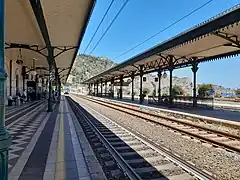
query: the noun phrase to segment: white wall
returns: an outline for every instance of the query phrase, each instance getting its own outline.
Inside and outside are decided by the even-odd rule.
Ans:
[[[17,74],[19,79],[18,85],[19,83],[19,90],[21,94],[23,91],[23,83],[22,70],[22,66],[17,64],[16,61],[17,58],[12,58],[12,96],[15,96],[16,94],[16,80]],[[10,58],[6,57],[5,58],[5,72],[6,72],[8,76],[5,83],[6,87],[6,99],[10,94],[10,62]],[[27,79],[25,79],[25,90],[27,87]],[[29,76],[29,81],[30,79],[32,74],[30,71]]]

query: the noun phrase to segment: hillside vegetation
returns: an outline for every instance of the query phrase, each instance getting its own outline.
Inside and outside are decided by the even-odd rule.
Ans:
[[[117,64],[115,63],[111,60],[107,58],[103,57],[97,57],[89,55],[78,55],[75,60],[75,61],[71,74],[75,79],[76,84],[77,83],[80,83],[106,70],[111,68]]]

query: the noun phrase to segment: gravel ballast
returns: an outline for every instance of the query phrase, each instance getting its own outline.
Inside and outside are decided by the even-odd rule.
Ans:
[[[216,179],[225,180],[240,180],[240,155],[235,153],[228,152],[220,148],[214,148],[210,145],[201,143],[199,140],[187,138],[164,127],[151,123],[145,121],[139,118],[118,111],[86,100],[74,97],[74,100],[79,101],[83,107],[87,109],[86,105],[90,107],[104,115],[109,118],[119,123],[129,127],[138,132],[139,132],[147,137],[157,144],[161,144],[163,145],[172,151],[180,155],[184,159],[193,163],[198,167],[204,170],[208,171],[216,176]],[[88,111],[92,112],[89,108]]]
[[[236,127],[232,127],[226,126],[225,125],[221,123],[217,124],[212,122],[213,123],[210,123],[205,120],[200,118],[183,115],[177,113],[167,112],[163,112],[160,108],[159,110],[155,109],[148,108],[144,107],[136,108],[138,107],[133,107],[127,104],[121,103],[121,105],[139,110],[144,111],[148,113],[152,113],[157,115],[164,116],[172,118],[176,118],[191,124],[198,125],[211,129],[221,131],[235,135],[236,135],[240,136],[240,129]],[[107,102],[110,100],[102,99],[100,99]],[[111,103],[115,103],[117,102],[113,102]],[[98,98],[93,98],[96,99]]]

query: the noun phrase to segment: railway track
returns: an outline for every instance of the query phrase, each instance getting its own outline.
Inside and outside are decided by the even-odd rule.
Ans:
[[[213,145],[215,147],[220,147],[225,149],[229,151],[240,153],[240,137],[236,135],[216,130],[205,127],[191,123],[185,121],[180,119],[169,117],[163,116],[156,114],[150,112],[142,111],[138,106],[134,105],[133,106],[115,102],[104,101],[98,98],[97,100],[89,97],[88,97],[83,96],[79,97],[93,102],[102,105],[134,116],[159,125],[167,127],[167,128],[179,133],[190,136],[192,138],[196,138],[200,140],[201,142],[205,143],[209,143]]]
[[[172,180],[187,180],[202,179],[200,180],[214,179],[210,174],[197,168],[192,164],[185,161],[165,148],[161,146],[156,144],[140,134],[137,133],[128,127],[125,127],[107,118],[95,111],[91,109],[91,114],[85,109],[69,97],[68,98],[69,104],[78,118],[79,122],[87,134],[88,138],[92,141],[96,144],[103,143],[104,145],[114,158],[125,174],[127,175],[128,179],[146,179],[163,180],[167,179]],[[99,147],[98,150],[106,153],[103,147]],[[110,162],[104,162],[109,165],[108,169],[112,169]],[[92,136],[93,140],[91,140]]]
[[[24,106],[19,108],[15,108],[10,112],[8,112],[5,116],[5,124],[8,125],[15,121],[17,119],[27,114],[37,108],[46,103],[46,101],[37,101],[39,102],[30,103],[32,104],[24,105]]]
[[[33,105],[39,102],[29,102],[31,103],[27,103],[20,106],[10,107],[6,108],[5,112],[5,116],[7,119],[7,116],[10,116],[16,112],[17,112]]]

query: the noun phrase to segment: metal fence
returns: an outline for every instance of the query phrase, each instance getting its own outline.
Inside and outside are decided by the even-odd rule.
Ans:
[[[170,104],[170,97],[168,96],[162,96],[159,101],[157,96],[148,96],[148,104],[161,105],[165,106],[169,106],[181,108],[193,108],[193,102],[194,98],[191,96],[177,96],[173,97],[172,104]],[[197,103],[196,108],[214,109],[214,99],[212,98],[207,98],[197,97]]]

